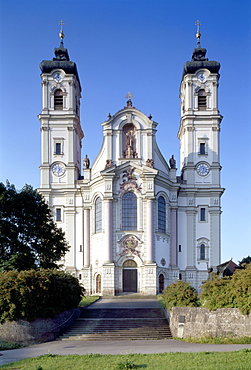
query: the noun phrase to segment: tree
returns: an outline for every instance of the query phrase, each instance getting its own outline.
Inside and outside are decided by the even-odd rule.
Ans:
[[[249,256],[245,257],[240,261],[237,262],[239,262],[239,266],[245,268],[246,268],[247,265],[251,263],[251,256],[247,255]]]
[[[28,185],[24,186],[21,191],[17,191],[14,185],[7,182],[6,186],[0,182],[0,271],[6,271],[16,269],[19,271],[34,268],[51,268],[58,267],[56,262],[62,258],[69,249],[62,230],[58,228],[54,222],[49,208],[41,194]]]

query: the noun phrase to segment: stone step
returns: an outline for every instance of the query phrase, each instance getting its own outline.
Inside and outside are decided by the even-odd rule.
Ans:
[[[141,309],[82,309],[80,317],[85,318],[161,318],[159,317],[165,318],[165,317],[161,309],[157,308],[145,309],[139,308]]]
[[[69,330],[58,339],[63,340],[84,340],[88,341],[113,340],[138,340],[161,339],[168,339],[172,338],[171,332],[168,324],[163,312],[160,308],[124,308],[120,309],[116,308],[107,309],[93,308],[93,306],[88,308],[82,309],[80,317],[77,319]]]

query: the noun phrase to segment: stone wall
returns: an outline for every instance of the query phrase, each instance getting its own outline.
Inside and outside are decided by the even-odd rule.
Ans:
[[[69,328],[77,317],[79,317],[80,313],[80,308],[72,309],[73,310],[66,311],[58,315],[53,319],[37,319],[31,322],[29,322],[22,320],[14,321],[10,322],[6,321],[5,323],[0,325],[0,339],[18,343],[24,345],[28,345],[37,343],[42,342],[51,341],[55,339]]]
[[[183,338],[192,337],[200,338],[205,336],[220,337],[224,337],[228,336],[235,337],[251,336],[251,315],[242,315],[238,308],[221,308],[214,311],[210,311],[206,308],[194,307],[173,307],[170,313],[170,327],[173,337]]]

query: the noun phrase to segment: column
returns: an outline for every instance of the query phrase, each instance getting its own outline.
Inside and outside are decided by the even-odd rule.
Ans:
[[[187,212],[186,210],[187,218],[187,267],[194,267],[195,265],[195,255],[196,251],[195,238],[194,222],[195,212],[194,210],[188,210]]]
[[[221,216],[221,212],[219,209],[209,210],[210,215],[210,219],[211,239],[210,246],[211,252],[210,265],[211,265],[215,267],[220,263],[221,245],[221,240],[220,242],[221,237],[220,230],[221,226],[220,221]]]
[[[171,236],[170,240],[171,248],[171,258],[170,262],[171,266],[177,266],[177,209],[175,208],[176,209],[171,209]]]
[[[90,263],[90,210],[88,209],[84,209],[84,265],[85,267],[89,267]]]
[[[153,209],[153,205],[154,203],[152,199],[148,199],[147,202],[147,231],[146,229],[147,237],[147,245],[146,258],[146,262],[152,263],[154,260],[154,224]]]
[[[105,262],[109,262],[108,263],[112,262],[113,258],[112,257],[112,200],[110,199],[105,199],[103,205],[104,203],[104,223],[105,233],[104,237],[105,257]]]

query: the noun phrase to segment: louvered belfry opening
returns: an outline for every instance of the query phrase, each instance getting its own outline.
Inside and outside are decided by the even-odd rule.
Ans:
[[[62,110],[63,108],[63,94],[62,90],[58,89],[57,89],[54,94],[54,109],[57,110]]]
[[[201,110],[205,110],[207,106],[207,100],[206,93],[204,89],[200,89],[202,90],[199,90],[198,95],[198,109]]]

